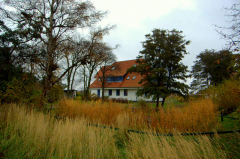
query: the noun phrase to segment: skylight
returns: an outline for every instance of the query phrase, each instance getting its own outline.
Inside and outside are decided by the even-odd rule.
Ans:
[[[110,69],[113,70],[115,69],[115,66],[114,66]]]
[[[133,81],[136,77],[135,75],[133,78]]]
[[[130,78],[130,76],[128,76],[127,79],[128,81]]]

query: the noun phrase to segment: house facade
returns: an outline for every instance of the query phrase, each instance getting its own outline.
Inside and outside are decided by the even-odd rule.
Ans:
[[[124,61],[116,62],[112,65],[106,67],[110,67],[109,71],[105,74],[107,80],[106,81],[106,86],[104,90],[104,96],[108,96],[110,98],[122,98],[134,101],[140,101],[138,100],[143,99],[146,101],[153,101],[152,98],[145,98],[144,96],[140,97],[137,96],[136,93],[139,89],[142,89],[142,87],[139,83],[142,78],[143,77],[139,74],[135,73],[127,73],[127,69],[133,66],[136,66],[136,60],[131,60],[127,61]],[[102,96],[102,84],[101,79],[100,79],[102,75],[100,70],[95,76],[95,80],[90,86],[91,95],[92,94],[97,94],[99,98],[100,97]]]

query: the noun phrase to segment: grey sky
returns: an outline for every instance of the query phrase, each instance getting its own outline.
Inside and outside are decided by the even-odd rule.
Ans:
[[[135,59],[138,54],[142,50],[142,46],[140,42],[145,40],[144,35],[150,33],[153,28],[166,29],[170,30],[175,29],[183,31],[186,40],[190,40],[191,44],[187,48],[188,53],[183,60],[183,63],[188,66],[189,71],[198,54],[206,49],[222,50],[225,46],[226,42],[215,30],[214,24],[221,26],[227,26],[230,24],[226,22],[227,18],[222,7],[230,7],[234,4],[240,2],[236,0],[159,0],[119,0],[121,1],[113,0],[91,0],[97,9],[102,10],[108,10],[109,14],[101,23],[102,26],[109,24],[112,25],[116,24],[117,25],[116,29],[112,30],[109,35],[104,38],[104,41],[113,46],[120,44],[120,48],[114,51],[119,61]]]

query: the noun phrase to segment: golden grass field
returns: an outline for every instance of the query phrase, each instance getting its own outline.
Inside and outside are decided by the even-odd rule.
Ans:
[[[172,133],[179,132],[183,133],[190,132],[199,132],[210,131],[218,125],[218,114],[217,107],[212,101],[207,99],[194,101],[187,103],[185,107],[181,108],[176,107],[172,107],[165,109],[161,108],[158,112],[152,109],[135,109],[133,112],[130,106],[111,102],[102,104],[100,101],[94,102],[90,102],[86,103],[71,99],[67,100],[66,99],[59,102],[60,108],[59,115],[64,117],[66,116],[73,119],[79,118],[84,118],[93,124],[97,124],[118,127],[123,127],[133,129],[149,129],[154,130],[160,133]]]
[[[74,101],[62,101],[61,106],[61,115],[67,115],[66,120],[57,120],[52,116],[39,111],[26,109],[27,108],[13,105],[8,105],[4,112],[6,113],[1,116],[1,121],[4,121],[1,138],[1,154],[8,158],[95,158],[170,158],[208,158],[226,158],[226,154],[218,148],[218,141],[216,137],[213,141],[207,136],[188,137],[184,137],[177,135],[173,137],[158,137],[151,134],[153,131],[146,129],[142,129],[149,134],[126,133],[126,128],[129,128],[125,120],[130,120],[128,115],[132,112],[126,108],[122,108],[122,106],[114,103],[105,104],[103,109],[100,103],[90,103],[89,106],[83,104],[74,106]],[[194,120],[190,121],[190,117],[178,127],[184,129],[188,128],[185,124],[190,123],[193,130],[196,123],[201,121],[213,123],[212,118],[202,119],[196,115],[195,111]],[[174,116],[180,113],[180,116],[193,115],[189,113],[195,109],[190,106],[188,110],[167,110],[164,115],[170,115]],[[112,125],[116,124],[120,129],[119,131],[90,126],[86,124],[90,122],[95,122],[101,124],[107,124]],[[198,111],[203,112],[209,115],[213,110],[207,107]],[[110,111],[115,115],[104,116]],[[170,122],[176,126],[178,122]],[[169,121],[168,117],[164,123]],[[207,129],[206,126],[201,129]],[[65,102],[65,108],[63,105]],[[197,122],[193,124],[195,120]],[[121,146],[118,144],[124,144]],[[63,113],[65,109],[65,114]]]

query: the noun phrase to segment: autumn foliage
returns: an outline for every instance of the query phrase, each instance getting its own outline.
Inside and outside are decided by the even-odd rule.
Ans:
[[[208,94],[214,102],[215,103],[218,105],[219,105],[219,109],[224,111],[225,115],[226,114],[230,113],[240,106],[240,81],[235,79],[231,79],[225,81],[221,84],[215,87],[212,87],[206,90],[206,94]]]

